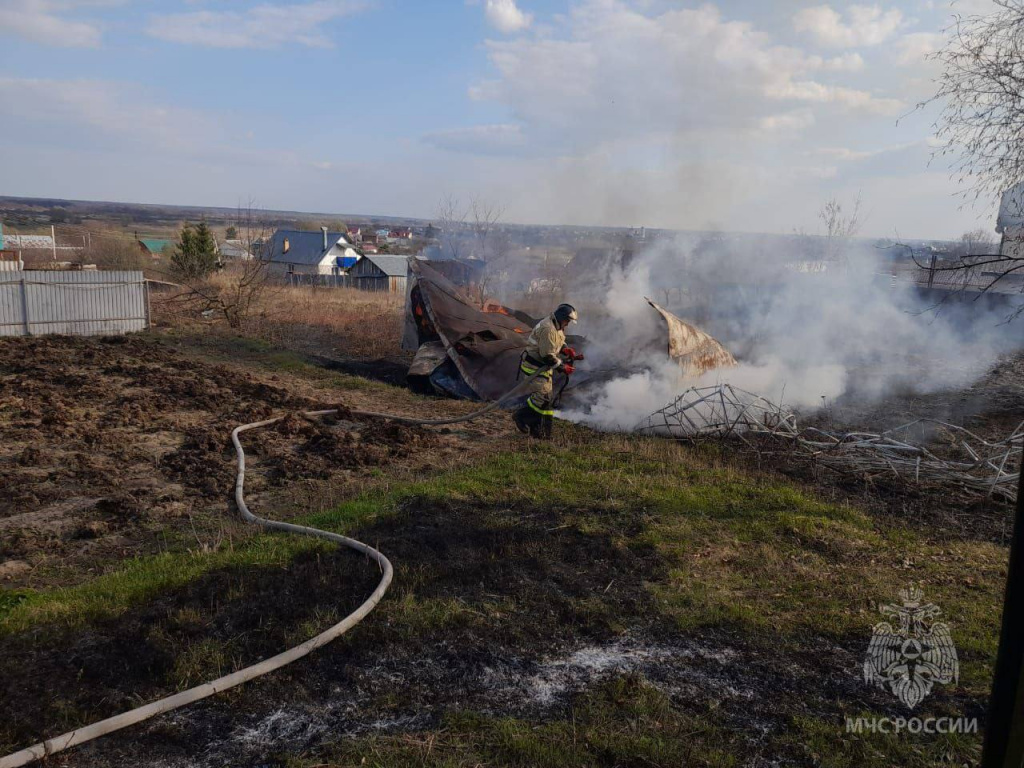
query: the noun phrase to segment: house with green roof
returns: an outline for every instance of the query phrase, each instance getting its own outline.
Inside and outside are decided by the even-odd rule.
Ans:
[[[164,249],[173,246],[173,241],[169,239],[149,238],[139,238],[138,241],[142,252],[155,258],[159,256],[163,253]]]

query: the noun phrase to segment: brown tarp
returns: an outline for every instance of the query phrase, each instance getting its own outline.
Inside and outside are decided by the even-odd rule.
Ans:
[[[684,375],[696,377],[716,368],[737,366],[737,361],[716,339],[695,326],[682,320],[675,315],[648,298],[647,302],[659,313],[666,322],[668,336],[667,355],[678,363]]]
[[[419,344],[434,341],[442,342],[448,358],[455,366],[465,382],[481,400],[495,400],[515,386],[520,357],[533,324],[531,318],[498,305],[488,305],[493,311],[484,312],[474,306],[454,284],[439,272],[419,260],[410,259],[410,274],[414,279],[410,294],[409,310],[416,328]]]

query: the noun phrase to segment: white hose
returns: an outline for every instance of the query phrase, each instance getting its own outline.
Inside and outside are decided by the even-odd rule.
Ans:
[[[382,571],[381,581],[368,599],[340,622],[301,644],[252,666],[132,710],[46,740],[0,759],[0,768],[16,768],[102,736],[185,706],[286,666],[339,637],[361,621],[381,600],[393,578],[393,567],[386,557],[374,548],[348,537],[314,528],[265,519],[251,513],[244,498],[245,455],[239,437],[242,432],[271,425],[283,420],[284,416],[238,426],[232,432],[231,437],[237,456],[235,500],[242,517],[246,521],[269,529],[319,538],[337,543],[365,554],[377,561]],[[404,423],[433,426],[465,422],[487,414],[524,389],[533,379],[549,370],[550,366],[538,370],[497,400],[465,416],[442,419],[426,420],[358,410],[350,411],[355,415],[385,418]],[[302,412],[308,417],[336,414],[338,409]]]
[[[206,698],[283,667],[305,656],[342,635],[362,620],[381,600],[393,578],[393,567],[386,557],[374,548],[350,538],[314,528],[260,518],[249,511],[244,498],[245,455],[239,439],[240,432],[274,424],[285,417],[279,417],[236,427],[231,436],[238,457],[235,490],[235,501],[245,521],[270,529],[310,536],[335,542],[365,554],[377,561],[382,573],[379,584],[367,600],[341,621],[323,632],[299,645],[261,662],[204,684],[36,744],[0,759],[0,768],[17,768],[72,747]],[[321,415],[332,411],[306,413],[310,416]]]

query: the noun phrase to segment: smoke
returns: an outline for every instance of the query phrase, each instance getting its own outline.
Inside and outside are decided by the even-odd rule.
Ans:
[[[584,309],[579,333],[588,337],[588,370],[606,379],[598,385],[581,387],[563,417],[608,429],[629,429],[689,387],[725,382],[804,412],[838,401],[872,402],[895,394],[926,393],[962,388],[984,374],[1000,353],[1016,347],[1011,328],[1003,323],[1009,310],[986,301],[951,300],[935,311],[936,298],[925,296],[911,283],[892,279],[889,254],[869,246],[850,246],[838,261],[821,261],[821,239],[793,237],[792,248],[746,236],[711,236],[695,242],[682,236],[658,241],[642,249],[625,268],[613,270],[603,289],[575,299]],[[664,323],[643,299],[647,296],[716,337],[741,362],[736,368],[714,370],[698,378],[684,378],[676,364],[665,359]],[[609,379],[606,373],[616,368],[624,372]]]

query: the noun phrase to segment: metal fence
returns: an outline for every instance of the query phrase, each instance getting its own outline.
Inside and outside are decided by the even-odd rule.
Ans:
[[[386,292],[404,294],[406,285],[406,276],[364,275],[332,275],[289,273],[285,275],[286,283],[292,287],[348,288],[374,292]]]
[[[16,271],[0,273],[0,336],[42,335],[47,334],[92,335],[119,334],[148,328],[150,313],[147,287],[142,271]]]

